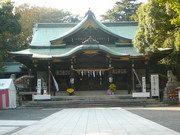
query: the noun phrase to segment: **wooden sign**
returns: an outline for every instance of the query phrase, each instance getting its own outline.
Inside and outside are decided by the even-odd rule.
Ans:
[[[151,96],[156,97],[154,96],[159,97],[159,78],[158,74],[154,74],[156,75],[151,75]]]
[[[41,83],[41,79],[37,79],[37,89],[36,87],[37,91],[37,94],[41,94],[41,88],[42,90]]]
[[[144,77],[142,77],[142,92],[145,93],[146,91],[146,78]]]

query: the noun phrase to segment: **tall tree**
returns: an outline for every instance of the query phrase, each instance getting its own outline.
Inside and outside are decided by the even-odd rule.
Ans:
[[[122,0],[117,2],[116,2],[114,7],[111,9],[107,11],[105,15],[102,15],[103,20],[112,22],[125,21],[132,21],[133,19],[132,20],[132,15],[134,15],[140,4],[139,2],[138,4],[136,0]]]
[[[19,38],[20,38],[21,44],[23,47],[27,47],[29,44],[31,40],[33,31],[33,28],[36,23],[54,23],[71,22],[78,22],[79,20],[78,16],[75,16],[68,12],[61,10],[49,8],[43,7],[30,6],[26,4],[22,4],[24,5],[17,6],[15,11],[21,15],[20,22],[22,27],[22,31]]]
[[[21,29],[21,27],[19,21],[19,15],[14,13],[13,10],[14,10],[14,6],[12,2],[10,1],[0,1],[0,60],[1,66],[3,62],[9,60],[9,51],[14,51],[18,49],[18,34],[20,33]]]
[[[172,23],[174,19],[177,15],[175,12],[167,13],[167,6],[164,4],[160,4],[155,0],[148,0],[150,1],[146,4],[142,4],[139,8],[136,14],[135,20],[139,22],[138,32],[137,32],[135,40],[135,44],[140,50],[140,51],[145,53],[146,51],[150,50],[155,51],[160,47],[172,47],[177,51],[179,51],[179,42],[177,42],[177,38],[179,38],[179,24],[177,23]]]
[[[167,15],[165,11],[165,7],[164,5],[160,6],[155,0],[151,0],[146,4],[142,4],[139,8],[137,12],[137,16],[136,16],[135,20],[139,22],[139,25],[137,34],[135,38],[135,45],[139,48],[141,52],[145,53],[145,51],[149,49],[155,51],[157,48],[162,47],[163,44],[167,36],[167,31],[169,31],[172,29],[173,29],[169,20],[170,20],[171,16]]]
[[[165,5],[166,9],[166,12],[168,15],[172,15],[171,21],[170,19],[172,25],[175,25],[175,28],[172,34],[174,35],[175,41],[175,46],[177,50],[180,50],[180,27],[179,29],[180,25],[180,1],[178,0],[158,0],[159,4],[161,5]]]
[[[141,52],[146,53],[154,52],[158,50],[158,48],[165,48],[167,47],[174,48],[174,52],[172,53],[170,57],[168,57],[162,61],[160,61],[166,64],[166,65],[170,65],[177,70],[177,65],[179,65],[180,61],[180,27],[179,20],[176,18],[179,18],[178,10],[169,7],[171,7],[171,6],[164,3],[160,0],[159,1],[155,0],[149,0],[148,3],[144,4],[141,5],[138,10],[135,17],[135,20],[139,22],[138,30],[136,35],[134,44],[138,47]],[[161,2],[163,3],[158,3]]]

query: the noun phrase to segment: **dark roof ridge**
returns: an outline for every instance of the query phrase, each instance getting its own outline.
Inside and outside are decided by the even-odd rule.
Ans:
[[[77,25],[79,23],[69,23],[63,22],[65,23],[37,23],[36,26],[38,28],[49,28],[64,27],[73,27]],[[137,26],[138,24],[138,22],[132,21],[124,21],[120,22],[100,22],[107,27],[118,26]]]

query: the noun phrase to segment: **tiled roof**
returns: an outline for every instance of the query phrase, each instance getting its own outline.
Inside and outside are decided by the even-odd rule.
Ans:
[[[100,45],[96,44],[98,45],[81,45],[74,47],[74,46],[58,48],[45,48],[41,49],[33,48],[20,51],[16,52],[15,52],[12,54],[19,55],[32,55],[33,58],[44,58],[51,59],[53,57],[68,57],[78,52],[85,50],[97,50],[102,51],[106,53],[108,53],[114,56],[127,56],[125,55],[133,56],[137,56],[142,55],[144,54],[139,53],[137,49],[136,48],[131,46],[127,47],[118,47],[114,45],[104,46],[105,45]]]
[[[3,67],[4,69],[4,73],[17,73],[21,72],[21,71],[24,66],[24,65],[18,62],[5,62]]]
[[[123,37],[117,34],[116,31],[113,31],[97,20],[94,14],[91,10],[87,10],[89,11],[87,12],[84,19],[74,27],[65,33],[60,36],[56,39],[49,41],[53,44],[60,40],[62,40],[72,35],[77,33],[81,30],[83,29],[84,30],[89,27],[93,27],[95,29],[99,29],[105,33],[113,37],[115,37],[119,39],[124,39],[122,40],[130,41],[130,39]]]
[[[78,24],[74,23],[43,23],[37,24],[37,25],[34,29],[33,37],[32,40],[30,48],[22,51],[14,52],[11,54],[18,55],[27,55],[32,57],[33,58],[39,58],[50,59],[54,57],[68,57],[78,52],[85,50],[97,50],[102,51],[106,53],[108,53],[113,56],[122,56],[126,55],[131,56],[138,56],[142,55],[136,48],[132,46],[132,39],[133,39],[137,29],[137,22],[131,22],[109,23],[102,23],[96,20],[96,19],[93,13],[89,10],[86,15],[84,19],[79,23]],[[73,43],[69,45],[65,43],[64,39],[78,32],[83,29],[84,31],[85,29],[90,27],[91,28],[97,29],[111,37],[112,37],[118,41],[116,43],[116,41],[112,43],[106,43],[98,44],[100,43],[97,39],[97,42],[93,44],[90,42],[87,44],[72,45]],[[120,39],[123,42],[119,42]],[[109,44],[114,44],[112,45],[107,45]],[[88,36],[87,39],[89,38]],[[58,42],[61,41],[63,42]]]
[[[54,27],[52,25],[54,24],[45,24],[47,25],[51,25],[53,28],[47,27],[43,27],[41,26],[36,28],[36,30],[35,30],[31,44],[31,46],[50,46],[50,41],[56,39],[61,36],[65,33],[71,29],[73,28],[71,27],[64,27],[58,26],[60,27]],[[108,28],[115,33],[120,36],[131,39],[134,39],[135,34],[137,30],[137,26],[133,26],[135,25],[131,26],[109,26]],[[57,25],[56,23],[55,25]]]
[[[62,40],[71,35],[76,33],[82,29],[85,29],[90,26],[96,29],[97,28],[104,32],[105,33],[114,37],[118,38],[122,40],[122,39],[126,41],[131,42],[132,38],[133,40],[137,29],[137,22],[129,22],[109,23],[103,23],[98,21],[90,10],[89,10],[86,15],[84,19],[81,22],[77,23],[38,23],[34,29],[33,37],[32,39],[31,46],[50,46],[55,43],[55,45],[58,40]]]

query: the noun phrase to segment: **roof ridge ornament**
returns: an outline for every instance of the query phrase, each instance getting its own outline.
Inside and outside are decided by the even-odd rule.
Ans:
[[[115,32],[111,30],[106,26],[97,20],[93,12],[89,9],[87,13],[85,14],[85,18],[79,23],[68,31],[62,35],[60,37],[50,41],[52,45],[56,45],[65,43],[66,44],[65,38],[66,39],[71,36],[81,31],[81,30],[85,30],[87,28],[99,29],[99,30],[108,35],[116,39],[117,41],[118,42],[123,40],[127,42],[131,43],[131,39],[129,39],[125,37],[123,37],[119,35]],[[79,42],[82,43],[82,42],[83,41]]]
[[[84,41],[81,43],[85,45],[90,44],[97,44],[95,45],[99,44],[99,42],[90,36],[88,37],[90,38],[88,38]]]
[[[90,7],[89,9],[85,14],[85,18],[86,16],[91,17],[95,17],[95,14],[91,11]]]

